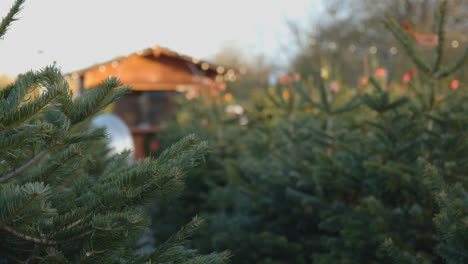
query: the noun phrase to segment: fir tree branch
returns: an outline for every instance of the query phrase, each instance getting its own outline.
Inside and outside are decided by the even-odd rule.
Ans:
[[[32,242],[36,244],[47,245],[56,245],[57,243],[56,241],[38,238],[23,234],[19,232],[18,232],[12,228],[7,226],[3,224],[0,224],[0,230],[3,230],[19,238],[27,241]]]
[[[44,130],[44,128],[42,127],[28,135],[23,137],[22,139],[17,142],[9,146],[6,146],[2,149],[0,149],[0,152],[4,152],[9,151],[9,150],[18,146],[25,142],[28,138],[30,138],[35,135],[39,133],[39,132]]]
[[[394,128],[392,124],[387,118],[384,114],[385,113],[379,113],[386,127],[390,133],[390,134],[394,136],[398,143],[402,145],[404,144],[397,132],[395,128]]]
[[[24,204],[21,208],[18,209],[12,214],[4,221],[3,220],[3,224],[7,224],[22,211],[37,198],[40,194],[38,193],[33,193],[32,197],[25,203]]]
[[[34,165],[42,159],[56,144],[52,144],[45,149],[39,153],[29,161],[17,170],[15,170],[9,173],[0,179],[0,183],[4,183],[13,178],[17,176],[28,169],[32,166]]]
[[[438,10],[439,11],[437,24],[436,33],[438,36],[438,45],[436,48],[436,50],[434,58],[434,62],[432,70],[432,74],[438,71],[440,67],[441,62],[443,55],[444,33],[444,29],[446,9],[447,2],[448,1],[444,0],[441,4]]]
[[[468,56],[468,46],[467,46],[461,56],[457,57],[458,58],[454,60],[453,63],[445,68],[444,67],[438,75],[436,73],[436,77],[439,78],[444,78],[458,70],[466,61],[466,59]]]
[[[408,55],[413,61],[413,63],[417,66],[419,70],[425,73],[431,73],[431,68],[419,50],[415,47],[414,42],[402,28],[393,20],[384,19],[383,22],[386,27],[394,36],[400,43],[406,51]]]
[[[79,175],[78,173],[77,175],[76,175],[60,186],[60,190],[62,190],[66,188],[70,187],[74,180],[76,180]],[[76,170],[72,171],[71,172],[64,175],[62,175],[62,178],[66,177],[74,173],[79,169],[84,167],[89,161],[91,160],[87,159],[78,166]]]
[[[90,230],[88,231],[83,233],[75,236],[68,239],[57,241],[58,244],[61,244],[71,242],[82,238],[88,235],[93,233],[94,231],[95,230]]]
[[[0,230],[3,230],[21,239],[41,245],[49,245],[47,246],[62,244],[74,241],[82,238],[94,232],[94,230],[90,230],[81,234],[72,237],[64,240],[57,241],[49,239],[42,238],[38,238],[23,234],[6,225],[2,224],[0,224]]]
[[[73,154],[67,157],[55,166],[50,170],[47,174],[43,175],[40,181],[45,182],[48,178],[51,175],[62,166],[70,160],[79,155],[80,155],[81,152],[77,151],[74,151]]]
[[[68,110],[68,108],[65,101],[64,101],[62,97],[59,97],[59,100],[63,107],[65,113],[70,120],[73,120],[73,117],[71,112],[69,108]]]
[[[16,21],[15,15],[16,15],[20,12],[25,1],[26,0],[17,0],[14,4],[10,9],[10,10],[6,16],[2,18],[2,20],[0,24],[0,39],[2,39],[12,22]]]
[[[18,119],[5,126],[0,128],[0,131],[3,131],[15,126],[26,121],[38,113],[51,102],[57,97],[61,94],[58,92],[54,94],[48,98],[40,98],[38,103],[37,102],[26,105],[19,109],[14,109],[17,110],[12,113],[9,114],[12,116],[20,116],[22,117]],[[41,99],[44,101],[40,101]]]
[[[177,233],[172,236],[162,245],[161,245],[151,257],[151,260],[157,261],[157,259],[171,248],[181,244],[203,223],[203,219],[198,218],[200,217],[195,216],[191,221],[190,223],[180,229]]]

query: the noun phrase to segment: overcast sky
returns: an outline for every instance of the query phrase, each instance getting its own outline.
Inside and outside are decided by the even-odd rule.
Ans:
[[[285,22],[292,19],[303,25],[310,25],[311,15],[321,11],[320,0],[131,0],[27,0],[24,9],[20,14],[20,20],[14,23],[4,40],[0,40],[0,73],[15,75],[30,69],[37,69],[56,61],[65,73],[89,66],[95,63],[107,60],[158,44],[184,54],[200,58],[210,58],[220,50],[223,45],[232,41],[250,53],[264,52],[271,58],[284,60],[285,56],[281,55],[280,43],[287,44],[290,36]],[[4,17],[14,0],[0,0],[0,15]]]

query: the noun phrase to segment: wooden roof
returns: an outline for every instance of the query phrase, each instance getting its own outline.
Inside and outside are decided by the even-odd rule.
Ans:
[[[116,76],[125,84],[130,85],[135,91],[155,91],[188,90],[192,88],[198,88],[203,85],[201,80],[208,78],[214,80],[217,75],[222,75],[228,72],[235,72],[231,69],[227,69],[223,66],[200,60],[189,56],[183,55],[166,48],[161,47],[157,45],[125,56],[118,57],[102,63],[96,64],[84,69],[69,73],[73,80],[82,77],[84,89],[89,89],[97,86],[99,82],[110,76]]]

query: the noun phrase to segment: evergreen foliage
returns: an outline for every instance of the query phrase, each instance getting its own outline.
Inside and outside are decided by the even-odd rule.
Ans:
[[[194,167],[207,151],[207,144],[192,135],[186,136],[163,152],[156,161],[145,159],[130,166],[125,162],[128,152],[110,157],[102,139],[106,138],[105,130],[88,128],[86,120],[131,90],[115,78],[108,78],[97,87],[74,99],[66,81],[56,67],[46,67],[41,70],[20,75],[16,81],[0,91],[0,263],[223,263],[230,257],[228,252],[203,255],[185,247],[188,236],[202,224],[202,219],[196,217],[165,241],[161,241],[154,250],[142,250],[139,241],[149,228],[150,219],[143,209],[145,204],[155,197],[162,197],[182,187],[186,170]],[[4,34],[25,1],[17,0],[8,14],[0,24],[0,37]],[[39,88],[42,92],[37,95],[32,93]]]
[[[190,170],[185,184],[190,187],[180,193],[176,193],[167,199],[173,200],[174,196],[178,196],[171,207],[158,206],[167,202],[166,200],[156,200],[150,206],[150,210],[153,217],[153,232],[156,240],[167,237],[176,229],[178,225],[184,223],[198,212],[204,212],[200,215],[204,217],[209,212],[215,212],[219,206],[230,206],[222,204],[224,200],[229,201],[233,198],[228,196],[223,200],[223,196],[242,181],[236,159],[242,154],[244,147],[241,140],[242,136],[246,131],[239,123],[242,115],[233,113],[226,113],[226,107],[230,104],[222,100],[213,101],[204,96],[188,100],[179,97],[179,105],[180,109],[176,114],[173,121],[168,124],[158,138],[163,149],[177,141],[183,135],[194,133],[206,140],[210,146],[210,151],[206,156],[205,161],[196,168]],[[206,252],[211,252],[211,246],[201,242],[208,239],[209,233],[201,232],[193,242],[195,247]],[[159,160],[159,153],[153,153]],[[218,99],[223,97],[223,91]],[[216,224],[210,221],[208,225]]]
[[[419,77],[411,80],[407,92],[387,90],[378,79],[371,79],[370,85],[362,91],[347,89],[333,90],[332,80],[323,81],[318,73],[288,85],[269,88],[266,95],[271,100],[248,109],[249,123],[247,130],[230,142],[239,145],[240,150],[231,156],[235,172],[217,166],[216,174],[226,178],[195,195],[205,198],[198,204],[192,204],[188,199],[184,205],[199,206],[201,213],[211,224],[202,232],[214,234],[210,237],[202,236],[193,241],[207,251],[225,247],[233,249],[235,263],[466,263],[466,198],[467,178],[466,158],[468,154],[467,94],[463,89],[450,90],[449,78],[463,67],[467,56],[466,50],[450,64],[442,64],[444,53],[444,25],[446,0],[441,2],[436,14],[434,32],[438,35],[440,47],[434,48],[432,59],[425,58],[417,44],[398,24],[391,20],[383,21],[418,69]],[[211,167],[199,175],[201,181],[212,178]],[[217,155],[216,149],[209,155],[207,166],[211,166],[209,159]],[[242,179],[232,183],[229,179]],[[433,202],[434,192],[437,204]]]

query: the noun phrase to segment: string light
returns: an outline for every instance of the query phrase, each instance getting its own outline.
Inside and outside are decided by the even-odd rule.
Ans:
[[[378,47],[372,46],[369,48],[369,52],[372,54],[376,54],[378,49],[376,48]]]
[[[230,69],[231,70],[228,70],[225,76],[225,79],[229,81],[235,81],[236,79],[235,73],[234,70]]]
[[[205,62],[204,63],[203,62],[201,66],[202,70],[206,70],[205,71],[209,69],[209,64]]]
[[[106,69],[107,68],[103,65],[101,65],[100,67],[99,65],[99,70],[100,72],[104,72]]]
[[[454,40],[451,42],[451,46],[454,48],[458,48],[459,46],[459,42],[456,40]]]
[[[117,61],[113,61],[111,64],[112,67],[115,68],[119,65],[119,62]]]
[[[231,101],[233,98],[232,94],[230,93],[226,93],[224,96],[224,100],[227,102]]]
[[[398,51],[397,47],[391,47],[390,50],[389,50],[392,55],[396,55],[398,52]]]
[[[196,58],[192,58],[192,63],[197,64],[201,61],[200,60]]]
[[[323,79],[326,80],[328,79],[329,75],[329,73],[327,69],[325,68],[321,68],[320,74]]]
[[[223,66],[218,66],[217,69],[217,73],[222,74],[224,73],[225,69]]]

